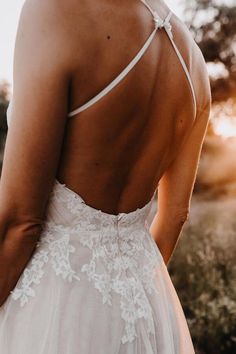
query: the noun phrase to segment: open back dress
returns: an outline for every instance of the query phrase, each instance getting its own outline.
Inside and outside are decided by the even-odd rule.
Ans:
[[[86,204],[82,197],[55,179],[48,206],[44,228],[34,253],[4,305],[0,309],[0,354],[193,354],[194,350],[186,319],[161,254],[149,231],[148,219],[155,193],[146,205],[133,211],[110,214]],[[140,0],[150,11],[153,17],[153,30],[141,49],[124,70],[106,87],[87,103],[69,113],[67,117],[72,117],[93,105],[112,90],[130,71],[142,57],[160,30],[165,31],[187,78],[192,93],[193,103],[196,112],[196,99],[190,74],[183,58],[175,43],[171,27],[171,11],[164,20],[144,0]],[[10,105],[8,111],[8,125],[10,122]]]

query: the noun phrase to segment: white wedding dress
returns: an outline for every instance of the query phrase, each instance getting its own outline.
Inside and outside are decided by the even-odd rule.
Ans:
[[[190,354],[194,353],[189,332],[181,306],[158,248],[148,230],[146,219],[150,210],[153,199],[142,208],[132,212],[115,215],[106,213],[87,205],[81,197],[56,180],[52,193],[44,230],[35,253],[11,294],[0,310],[0,354]]]
[[[159,250],[150,233],[147,219],[154,197],[143,207],[128,213],[110,214],[94,208],[86,203],[81,197],[56,179],[49,200],[45,225],[36,249],[32,257],[13,290],[0,310],[0,354],[193,354],[194,350],[186,320],[180,303]],[[147,49],[158,29],[164,28],[173,44],[170,22],[171,13],[163,22],[155,11],[150,10],[154,17],[155,29],[141,50],[125,71],[98,95],[83,106],[68,115],[71,116],[88,107],[102,97],[118,83],[138,61]],[[192,82],[178,50],[174,45],[178,57],[182,64],[192,90]],[[8,109],[8,125],[10,116]]]

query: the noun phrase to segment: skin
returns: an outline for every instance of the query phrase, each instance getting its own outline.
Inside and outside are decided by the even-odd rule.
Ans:
[[[211,98],[207,74],[202,55],[185,26],[174,15],[171,20],[175,42],[180,49],[191,75],[197,100],[197,112],[195,116],[192,96],[187,79],[165,32],[160,29],[148,51],[137,65],[117,87],[100,101],[74,118],[69,119],[66,114],[87,101],[112,81],[131,60],[144,43],[154,27],[151,14],[140,1],[131,1],[127,9],[127,1],[61,0],[26,0],[22,11],[16,39],[14,59],[14,89],[12,103],[11,121],[6,141],[0,187],[0,306],[4,303],[31,257],[45,221],[49,195],[55,178],[80,195],[89,205],[108,213],[129,212],[145,205],[158,187],[157,213],[150,228],[150,232],[167,263],[174,249],[182,228],[189,215],[190,202],[203,142],[208,124]],[[168,7],[162,1],[148,1],[163,19],[168,13]]]

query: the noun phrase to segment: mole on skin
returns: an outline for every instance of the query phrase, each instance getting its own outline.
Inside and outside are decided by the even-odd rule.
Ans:
[[[107,39],[110,39],[111,38],[109,34],[107,37]]]

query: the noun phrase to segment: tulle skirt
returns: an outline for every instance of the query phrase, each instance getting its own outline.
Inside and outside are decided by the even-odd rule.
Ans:
[[[56,179],[48,206],[46,222],[40,240],[32,257],[13,290],[0,310],[0,354],[192,354],[194,351],[186,320],[180,303],[159,250],[148,230],[147,217],[150,211],[153,198],[143,207],[129,213],[109,214],[87,205],[82,198]]]

